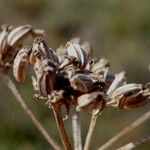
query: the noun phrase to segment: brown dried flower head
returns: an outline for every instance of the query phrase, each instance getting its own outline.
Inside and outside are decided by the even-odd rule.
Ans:
[[[18,51],[18,49],[21,45],[23,40],[28,36],[31,35],[35,37],[36,36],[42,36],[44,35],[44,31],[42,30],[34,30],[31,25],[25,25],[19,26],[15,28],[14,28],[10,25],[3,25],[1,26],[0,39],[0,70],[1,72],[5,72],[7,69],[8,68],[12,65],[14,58]]]
[[[18,81],[25,80],[26,69],[29,63],[33,66],[36,75],[32,77],[34,90],[38,92],[36,95],[37,98],[46,100],[50,107],[52,105],[55,103],[59,103],[61,105],[65,105],[69,113],[70,108],[75,106],[79,110],[91,110],[93,114],[97,115],[107,106],[116,107],[120,109],[129,108],[136,108],[141,106],[149,102],[150,98],[150,91],[148,87],[144,87],[140,84],[126,84],[125,72],[121,72],[115,76],[108,74],[109,68],[109,64],[108,60],[104,58],[100,59],[91,59],[90,55],[92,51],[90,50],[89,55],[87,50],[83,50],[85,45],[79,46],[79,38],[73,39],[67,43],[63,50],[63,56],[60,57],[52,48],[49,48],[44,39],[40,37],[35,39],[31,49],[23,48],[17,55],[14,62],[14,74]],[[24,73],[19,73],[22,71]]]

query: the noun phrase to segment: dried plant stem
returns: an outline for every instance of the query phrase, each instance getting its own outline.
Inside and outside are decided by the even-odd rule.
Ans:
[[[122,137],[124,136],[137,127],[143,123],[150,118],[150,111],[147,112],[143,115],[137,119],[121,131],[107,142],[99,148],[97,149],[99,150],[103,150],[108,149],[108,148]]]
[[[133,142],[131,142],[116,150],[131,150],[141,145],[142,144],[144,144],[146,142],[150,142],[150,136],[147,136],[143,137]]]
[[[67,135],[65,129],[63,120],[61,114],[61,106],[58,104],[53,104],[52,107],[56,122],[57,126],[61,139],[64,146],[65,150],[69,150],[73,149],[71,148],[71,144],[70,143]]]
[[[82,141],[81,132],[81,128],[80,117],[79,112],[75,111],[72,117],[72,128],[73,132],[72,130],[73,135],[74,145],[74,150],[82,150]]]
[[[12,93],[16,98],[16,99],[19,103],[23,109],[25,111],[32,121],[37,128],[47,141],[53,148],[53,149],[57,150],[61,150],[60,146],[55,142],[57,141],[54,141],[54,140],[48,133],[45,129],[42,124],[37,118],[30,108],[22,97],[20,93],[11,79],[5,74],[2,75],[1,73],[2,78],[4,79],[5,83],[8,87]]]
[[[98,115],[96,115],[92,114],[91,120],[89,128],[86,139],[84,147],[84,150],[88,150],[90,146],[91,141],[94,130],[97,122]]]

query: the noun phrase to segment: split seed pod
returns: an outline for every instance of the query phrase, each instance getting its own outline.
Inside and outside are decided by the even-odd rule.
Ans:
[[[103,58],[98,60],[97,60],[93,62],[94,63],[90,65],[89,68],[92,72],[98,75],[104,75],[107,70],[108,70],[109,66],[109,61],[107,59]]]
[[[37,83],[39,86],[39,93],[43,96],[48,96],[49,93],[50,95],[50,93],[53,89],[53,81],[50,74],[49,73],[45,73],[40,77],[42,78],[38,78],[40,79],[36,81],[39,83]]]
[[[49,49],[45,41],[42,37],[37,37],[34,42],[32,48],[32,52],[30,58],[30,63],[33,64],[37,61],[36,60],[37,57],[41,59],[49,59],[58,64],[59,64],[59,60],[55,52],[51,49]]]
[[[53,80],[55,72],[55,66],[53,66],[53,62],[51,60],[45,59],[41,64],[43,69],[43,73],[42,73],[40,78],[39,79],[37,75],[37,81],[38,83],[36,84],[39,84],[39,91],[42,95],[43,96],[47,96],[53,89]]]
[[[95,115],[99,113],[105,106],[104,93],[100,92],[94,92],[86,94],[85,94],[81,96],[78,97],[77,102],[77,110],[92,110]]]
[[[30,25],[23,25],[21,26],[20,26],[12,30],[9,34],[7,39],[7,43],[11,46],[15,46],[13,45],[18,44],[19,41],[24,38],[28,35],[29,35],[32,29],[32,26]]]
[[[118,88],[113,92],[111,96],[109,95],[108,97],[109,101],[107,103],[108,106],[118,107],[119,109],[128,108],[134,108],[139,107],[143,105],[148,102],[150,97],[149,98],[150,93],[149,89],[147,89],[143,90],[143,88],[141,84],[127,84],[125,85],[124,85]]]
[[[90,91],[94,86],[94,80],[89,76],[91,75],[81,74],[77,74],[73,76],[70,80],[70,84],[72,88],[79,91],[83,93],[86,93]]]
[[[144,89],[146,90],[142,90],[136,93],[129,93],[121,97],[119,101],[118,108],[120,109],[131,108],[129,109],[141,107],[142,106],[149,102],[150,102],[150,90],[148,89]]]
[[[88,58],[86,53],[81,47],[79,44],[73,43],[68,42],[66,46],[65,47],[65,48],[67,51],[68,56],[71,56],[76,58],[79,62],[80,68],[83,69],[84,69],[88,62]]]
[[[16,80],[20,82],[24,82],[26,78],[27,69],[29,62],[29,56],[31,52],[31,49],[25,47],[19,51],[14,61],[13,70],[14,78],[15,76]]]
[[[12,30],[9,34],[7,38],[7,42],[9,46],[13,46],[17,45],[20,41],[30,35],[34,36],[35,37],[40,36],[44,36],[44,31],[42,30],[37,29],[33,29],[31,25],[24,25],[17,27]]]
[[[120,73],[116,75],[114,80],[110,86],[107,92],[107,95],[111,95],[117,88],[125,84],[126,82],[125,72],[120,72]]]

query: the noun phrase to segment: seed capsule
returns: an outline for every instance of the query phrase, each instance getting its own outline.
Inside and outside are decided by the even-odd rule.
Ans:
[[[83,93],[86,93],[93,89],[94,85],[94,81],[90,76],[83,74],[77,74],[70,79],[70,84],[72,88],[79,91]]]
[[[142,90],[138,92],[134,93],[130,93],[126,94],[120,98],[118,105],[118,108],[120,109],[131,108],[129,109],[133,108],[137,108],[142,106],[149,102],[150,102],[150,91],[149,89],[145,89],[144,91]]]
[[[29,56],[31,52],[31,49],[30,49],[24,47],[23,49],[19,51],[14,61],[13,70],[14,78],[15,76],[16,80],[20,82],[24,82],[26,78],[27,69],[29,62]]]
[[[85,110],[93,110],[93,112],[95,115],[99,113],[104,107],[105,106],[105,102],[103,98],[104,98],[104,93],[100,92],[92,92],[92,93],[81,95],[83,96],[78,97],[77,102],[77,110],[82,110],[80,109]]]
[[[142,89],[142,85],[140,84],[136,84],[132,83],[134,84],[127,84],[120,87],[115,90],[111,96],[111,98],[115,99],[116,98],[120,96],[125,95],[127,93],[132,92],[136,92],[141,90]]]
[[[53,82],[51,74],[47,73],[44,73],[41,77],[41,79],[40,77],[38,81],[37,79],[37,81],[39,85],[39,91],[42,96],[48,96],[49,93],[50,95],[50,93],[53,89]]]
[[[81,69],[84,69],[87,64],[88,60],[87,54],[86,53],[81,47],[79,44],[73,43],[68,42],[66,46],[65,47],[66,51],[67,50],[68,55],[74,57],[79,61],[79,66],[80,64]]]
[[[107,92],[107,95],[111,95],[117,88],[125,84],[126,82],[125,72],[122,72],[116,75],[114,80],[109,88]]]
[[[42,37],[37,37],[34,42],[32,48],[32,52],[30,58],[30,63],[33,64],[37,61],[36,60],[37,57],[41,59],[41,60],[44,59],[49,59],[58,64],[59,64],[59,60],[56,54],[51,48],[49,49],[45,41]]]
[[[25,37],[31,33],[32,27],[31,25],[22,25],[24,26],[20,26],[12,30],[9,34],[7,38],[7,42],[9,46],[13,46],[17,44],[18,44],[19,41],[25,38]]]
[[[125,85],[124,85],[118,88],[113,92],[111,96],[109,94],[108,99],[109,99],[107,103],[108,106],[112,106],[117,107],[120,109],[127,108],[137,107],[142,105],[146,103],[147,103],[147,99],[149,99],[149,95],[150,93],[148,89],[144,90],[143,89],[142,85],[140,84],[127,84]]]
[[[104,75],[106,71],[107,71],[109,67],[109,63],[107,59],[103,58],[98,60],[93,61],[93,63],[89,64],[89,69],[94,73],[98,75]]]

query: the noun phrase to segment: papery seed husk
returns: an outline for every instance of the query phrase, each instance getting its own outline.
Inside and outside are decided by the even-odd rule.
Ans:
[[[9,34],[7,38],[7,41],[8,45],[12,46],[16,46],[14,45],[18,44],[18,42],[24,38],[28,35],[29,35],[32,29],[32,26],[30,25],[22,25],[24,26],[20,26],[12,30]]]
[[[140,107],[148,103],[149,101],[150,103],[150,97],[149,99],[150,93],[150,92],[146,92],[147,94],[147,96],[144,96],[145,92],[143,91],[141,91],[136,93],[129,95],[131,96],[126,95],[128,96],[125,95],[121,97],[123,98],[120,98],[118,106],[119,110],[120,109],[126,108],[131,109]]]
[[[98,75],[104,74],[106,69],[109,68],[109,61],[107,59],[103,58],[101,59],[100,59],[93,64],[90,69],[92,72]]]
[[[81,48],[79,44],[73,43],[69,43],[69,41],[65,47],[65,49],[66,49],[69,56],[72,56],[78,59],[79,60],[81,69],[85,68],[86,64],[87,66],[88,59],[85,51]]]
[[[92,78],[90,78],[90,76],[82,74],[77,74],[70,79],[70,84],[73,89],[74,87],[74,89],[79,91],[83,93],[87,93],[88,91],[92,90],[92,89],[94,86],[94,82]]]
[[[52,78],[48,73],[43,75],[42,75],[39,81],[39,85],[40,89],[39,87],[40,93],[43,97],[44,96],[48,96],[49,93],[50,95],[50,93],[53,89],[53,83]]]
[[[97,105],[97,101],[101,101],[104,94],[101,92],[93,92],[91,93],[85,94],[80,96],[79,98],[78,96],[77,103],[77,107],[83,109],[95,109],[96,107],[96,105],[94,105],[95,101]]]
[[[141,90],[142,89],[142,85],[141,84],[137,84],[131,83],[133,84],[127,84],[120,87],[115,90],[112,95],[111,98],[114,98],[125,94],[129,92],[136,92]]]
[[[116,75],[114,80],[110,86],[107,92],[107,95],[111,95],[117,88],[125,84],[126,82],[125,72],[123,71],[124,72],[120,72],[120,73]]]
[[[15,77],[17,81],[22,82],[24,82],[26,78],[27,69],[29,62],[29,57],[30,49],[24,48],[21,50],[20,50],[16,57],[14,61],[13,70],[14,77]]]

